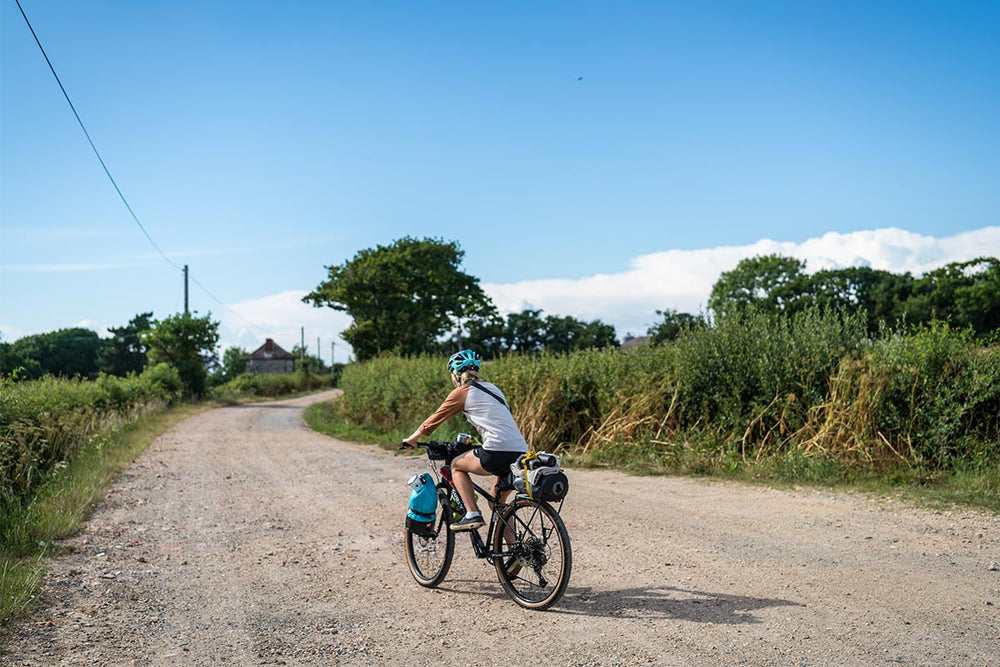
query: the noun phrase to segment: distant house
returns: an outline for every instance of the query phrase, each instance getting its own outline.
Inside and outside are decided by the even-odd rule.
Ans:
[[[268,373],[277,374],[294,372],[294,356],[275,343],[272,339],[268,338],[264,344],[248,356],[246,371],[252,373]]]
[[[638,336],[638,337],[627,334],[623,340],[620,347],[622,350],[626,350],[645,345],[649,343],[649,336]]]

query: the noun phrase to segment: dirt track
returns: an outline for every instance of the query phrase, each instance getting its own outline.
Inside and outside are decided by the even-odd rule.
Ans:
[[[119,479],[80,535],[68,542],[75,550],[55,561],[44,592],[44,607],[17,630],[1,663],[34,665],[393,664],[665,665],[1000,664],[1000,518],[982,513],[917,510],[876,498],[811,491],[783,491],[685,479],[630,477],[610,472],[571,471],[571,492],[563,513],[574,545],[574,573],[564,600],[549,612],[525,612],[504,596],[491,567],[473,557],[466,538],[458,539],[455,564],[440,590],[417,587],[407,572],[401,547],[408,474],[425,468],[422,461],[316,435],[301,423],[302,408],[319,397],[295,400],[220,409],[192,418],[163,435]]]

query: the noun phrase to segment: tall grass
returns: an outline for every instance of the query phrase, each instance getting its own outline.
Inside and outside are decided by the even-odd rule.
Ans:
[[[181,385],[176,370],[164,363],[147,369],[142,375],[123,378],[101,375],[95,382],[48,377],[30,382],[16,382],[0,378],[0,505],[19,502],[31,496],[39,485],[55,470],[69,461],[94,438],[99,438],[148,412],[162,407],[180,396]]]
[[[937,322],[912,334],[892,333],[872,345],[863,357],[842,361],[832,381],[827,400],[816,406],[809,422],[796,435],[806,453],[817,451],[856,463],[884,466],[899,463],[936,470],[979,467],[1000,463],[1000,346],[978,346],[970,330],[956,330]]]
[[[938,323],[913,332],[886,331],[877,339],[869,339],[862,317],[812,311],[793,317],[775,317],[758,313],[725,320],[713,327],[689,330],[672,344],[621,351],[585,351],[567,355],[507,356],[485,365],[482,376],[501,386],[526,437],[539,449],[557,450],[576,460],[647,470],[730,473],[757,465],[796,479],[843,477],[852,470],[891,470],[971,472],[990,488],[989,478],[1000,466],[1000,346],[979,344],[969,332]],[[346,367],[342,381],[345,394],[338,407],[340,419],[396,437],[407,434],[435,408],[451,388],[440,357],[404,359],[388,356]],[[448,426],[444,436],[469,427],[460,423]]]

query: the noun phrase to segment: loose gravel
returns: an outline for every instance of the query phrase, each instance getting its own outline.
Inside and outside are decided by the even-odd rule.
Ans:
[[[405,566],[402,530],[410,473],[426,469],[425,460],[331,439],[308,430],[301,418],[304,407],[331,394],[219,409],[190,418],[163,435],[121,475],[78,536],[66,541],[67,552],[53,561],[38,612],[14,630],[0,663],[15,665],[498,665],[1000,665],[1000,517],[982,512],[919,510],[886,498],[808,490],[783,490],[681,478],[633,477],[606,471],[574,470],[563,515],[571,536],[575,565],[564,600],[547,612],[524,611],[505,596],[489,564],[475,559],[466,537],[459,536],[453,568],[439,589],[416,586]]]

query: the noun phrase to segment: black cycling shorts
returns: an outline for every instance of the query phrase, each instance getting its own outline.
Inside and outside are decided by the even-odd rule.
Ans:
[[[510,465],[516,461],[524,452],[501,451],[486,450],[480,446],[473,450],[474,454],[479,458],[482,466],[487,472],[500,477],[510,472]]]

